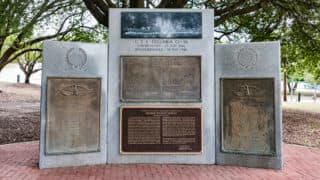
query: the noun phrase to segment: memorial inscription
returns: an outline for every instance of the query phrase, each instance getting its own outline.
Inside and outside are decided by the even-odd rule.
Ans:
[[[120,111],[121,120],[120,151],[125,154],[136,153],[200,153],[202,149],[202,127],[201,108],[196,108],[192,107],[188,108],[170,107],[121,107],[121,113]]]
[[[140,56],[123,56],[121,59],[121,85],[120,92],[122,101],[201,101],[201,56]]]
[[[46,134],[46,154],[50,155],[53,154],[79,153],[84,152],[94,152],[99,151],[100,143],[100,100],[101,78],[68,78],[48,77],[47,86],[47,111]]]
[[[134,51],[142,53],[144,53],[149,52],[147,53],[154,52],[160,53],[165,52],[186,52],[190,50],[190,40],[188,39],[136,39],[129,41],[132,43],[132,47],[134,47]]]
[[[272,78],[253,78],[233,79],[223,78],[221,81],[221,92],[222,102],[221,106],[222,116],[221,132],[222,142],[222,151],[232,153],[252,154],[263,155],[275,155],[275,125],[274,102],[274,79]]]

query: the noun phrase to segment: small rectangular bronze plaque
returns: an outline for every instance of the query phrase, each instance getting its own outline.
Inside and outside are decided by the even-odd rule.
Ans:
[[[50,155],[53,154],[79,153],[84,152],[95,152],[100,150],[100,116],[101,78],[70,78],[48,77],[47,84],[47,103],[46,136],[46,154]]]
[[[149,57],[141,56],[123,56],[121,59],[121,100],[124,101],[201,101],[201,56],[147,56]]]
[[[221,120],[222,151],[226,152],[247,154],[266,155],[275,155],[275,123],[274,100],[274,78],[254,78],[232,79],[226,78],[221,80],[221,100],[222,122]]]
[[[202,117],[201,108],[197,107],[190,107],[186,108],[180,107],[121,107],[120,124],[121,128],[120,137],[120,149],[121,153],[156,153],[201,153],[202,147]]]

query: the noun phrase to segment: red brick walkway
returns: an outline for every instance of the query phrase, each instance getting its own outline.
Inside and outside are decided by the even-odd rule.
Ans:
[[[26,143],[19,143],[0,146],[0,180],[12,179],[16,180],[43,179],[47,180],[52,179],[57,179],[61,180],[70,179],[111,179],[109,180],[125,179],[129,180],[134,179],[158,180],[177,179],[187,180],[188,179],[196,179],[200,180],[207,179],[267,179],[271,179],[275,180],[282,179],[320,179],[320,149],[304,147],[295,145],[284,144],[284,170],[280,171],[279,170],[261,169],[238,167],[211,165],[149,165],[145,164],[141,165],[106,165],[88,166],[73,168],[63,168],[39,170],[37,165],[38,159],[38,142],[30,142]]]

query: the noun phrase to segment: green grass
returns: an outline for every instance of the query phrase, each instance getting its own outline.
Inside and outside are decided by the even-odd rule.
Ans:
[[[282,103],[282,108],[285,109],[292,109],[305,111],[314,112],[320,113],[320,104],[310,103],[295,103],[289,102],[291,103],[285,102]]]

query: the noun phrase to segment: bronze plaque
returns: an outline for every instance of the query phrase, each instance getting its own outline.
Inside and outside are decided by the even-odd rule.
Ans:
[[[201,56],[125,56],[121,58],[121,100],[124,101],[201,101]]]
[[[226,79],[221,79],[222,121],[221,126],[222,124],[222,151],[226,152],[247,154],[266,155],[275,155],[275,123],[274,100],[274,78],[254,78],[232,79]]]
[[[100,116],[101,78],[62,78],[48,77],[47,86],[47,110],[46,133],[46,154],[63,154],[70,153],[93,152],[99,151],[100,143]]]
[[[189,108],[169,107],[121,107],[121,134],[120,138],[121,148],[120,147],[121,153],[200,153],[202,148],[202,123],[201,108],[187,107]]]

